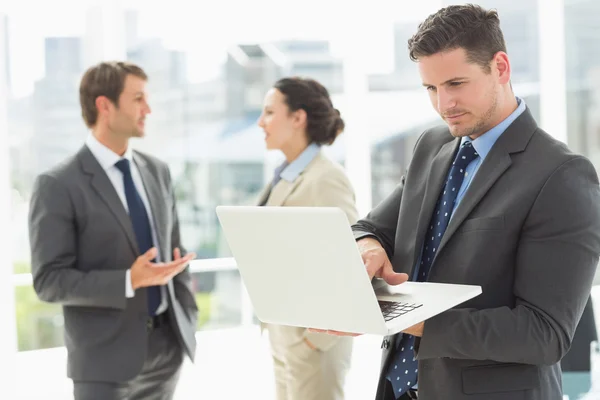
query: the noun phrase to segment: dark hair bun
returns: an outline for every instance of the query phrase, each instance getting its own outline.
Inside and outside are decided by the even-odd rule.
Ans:
[[[331,132],[332,140],[328,143],[331,144],[334,142],[338,135],[339,135],[344,131],[345,127],[345,123],[343,119],[341,118],[341,114],[337,108],[334,109],[333,124],[333,128]]]
[[[314,79],[295,77],[281,79],[273,86],[283,94],[287,105],[291,111],[304,110],[307,116],[307,123],[306,130],[310,143],[314,142],[320,144],[333,144],[338,135],[344,130],[345,124],[338,109],[334,108],[329,94],[326,88]]]

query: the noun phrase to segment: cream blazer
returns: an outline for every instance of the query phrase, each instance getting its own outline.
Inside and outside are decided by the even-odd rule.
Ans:
[[[358,213],[356,207],[354,190],[343,168],[337,163],[329,159],[320,151],[297,178],[291,183],[282,178],[271,191],[270,184],[263,190],[258,199],[258,205],[266,202],[265,206],[303,206],[339,207],[347,215],[349,224],[354,224],[358,218]],[[324,334],[308,332],[306,329],[293,327],[265,324],[271,333],[284,340],[287,344],[292,345],[305,337],[319,349],[325,351],[338,342],[338,337]]]

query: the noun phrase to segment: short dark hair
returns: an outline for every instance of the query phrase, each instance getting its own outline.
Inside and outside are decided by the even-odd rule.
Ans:
[[[98,117],[98,111],[96,105],[96,99],[100,96],[106,96],[114,105],[118,106],[118,99],[123,91],[126,78],[129,74],[145,80],[149,79],[141,67],[131,63],[118,61],[120,62],[102,62],[89,68],[83,75],[80,85],[79,94],[82,116],[86,125],[90,128],[96,125]]]
[[[310,78],[292,77],[289,77],[278,80],[273,87],[278,90],[284,95],[286,103],[290,111],[305,110],[307,117],[307,125],[306,129],[309,141],[321,144],[332,144],[340,133],[344,130],[345,125],[340,113],[333,105],[329,94],[326,88],[318,82]]]
[[[417,33],[408,40],[409,53],[411,60],[416,61],[422,57],[430,56],[437,53],[462,48],[466,51],[469,62],[479,64],[487,73],[491,71],[490,64],[495,54],[500,51],[506,52],[506,46],[503,34],[500,28],[500,20],[496,10],[487,10],[478,5],[469,4],[465,5],[454,5],[443,8],[431,15],[420,24]]]

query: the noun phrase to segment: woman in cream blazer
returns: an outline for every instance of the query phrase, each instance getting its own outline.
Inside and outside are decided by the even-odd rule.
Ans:
[[[321,206],[338,207],[346,213],[349,225],[355,223],[358,217],[356,208],[354,191],[342,167],[322,154],[321,146],[331,144],[344,129],[344,123],[338,111],[333,106],[327,90],[315,80],[298,78],[284,78],[277,82],[265,97],[264,106],[258,125],[264,130],[267,149],[281,150],[287,160],[275,170],[273,179],[260,196],[259,204],[266,206]],[[303,328],[267,324],[263,326],[268,330],[274,366],[277,400],[343,400],[345,379],[350,366],[353,341],[352,337],[338,337],[309,331]]]

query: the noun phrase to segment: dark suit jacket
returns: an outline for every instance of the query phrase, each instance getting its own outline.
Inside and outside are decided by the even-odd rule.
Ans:
[[[109,178],[89,149],[84,146],[76,155],[52,170],[39,176],[36,180],[31,201],[29,224],[32,261],[33,285],[41,300],[62,304],[65,324],[65,342],[68,353],[68,376],[74,380],[119,382],[128,380],[139,374],[146,358],[147,344],[147,321],[146,288],[137,289],[134,298],[125,298],[125,274],[139,255],[131,221]],[[174,194],[167,165],[157,159],[135,151],[133,158],[138,167],[150,202],[158,239],[157,247],[163,260],[172,260],[172,249],[181,246]],[[198,312],[192,290],[190,274],[185,270],[168,283],[170,317],[183,348],[192,360],[195,352],[195,328]]]
[[[419,374],[418,383],[420,400],[450,399],[455,400],[561,400],[561,372],[559,362],[569,349],[575,330],[588,298],[600,252],[600,191],[595,170],[587,159],[571,152],[567,147],[539,128],[527,109],[499,138],[482,164],[447,228],[430,271],[429,280],[433,282],[482,285],[482,295],[424,322],[424,334],[418,345]],[[394,192],[353,228],[356,238],[373,235],[382,243],[396,271],[410,274],[421,250],[426,229],[461,139],[451,137],[446,126],[425,131],[418,141],[408,171]],[[380,400],[386,371],[397,337],[392,337],[392,344],[384,352],[378,396]]]

